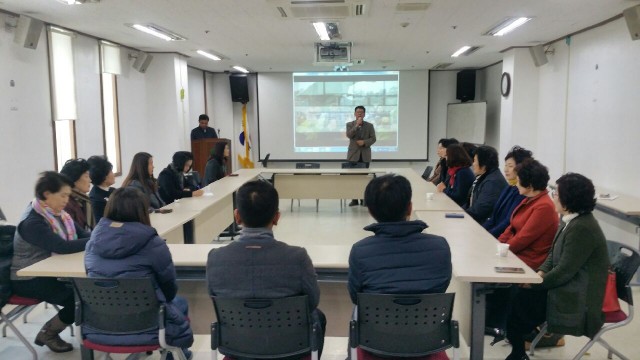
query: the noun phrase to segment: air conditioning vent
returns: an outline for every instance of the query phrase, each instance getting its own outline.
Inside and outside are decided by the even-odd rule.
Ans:
[[[395,10],[398,12],[404,12],[421,11],[426,11],[430,4],[428,3],[398,3],[396,6]]]
[[[299,0],[295,1],[287,0],[267,0],[270,4],[274,5],[275,13],[279,18],[288,19],[332,20],[353,17],[359,17],[368,15],[371,0],[315,0],[305,1]]]
[[[452,65],[454,64],[449,62],[447,63],[439,63],[432,67],[431,69],[436,70],[441,70],[447,68]]]
[[[338,63],[351,63],[351,51],[352,43],[348,42],[341,43],[315,43],[316,51],[315,64],[321,64],[325,63],[329,64]]]

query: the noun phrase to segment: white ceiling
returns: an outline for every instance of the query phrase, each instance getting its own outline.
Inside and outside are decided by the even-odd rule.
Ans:
[[[275,5],[289,5],[291,0],[102,0],[98,3],[70,6],[62,4],[56,0],[0,0],[0,9],[19,14],[24,14],[50,23],[148,52],[175,52],[188,56],[189,65],[209,71],[220,72],[230,70],[232,65],[240,65],[257,72],[280,71],[320,71],[333,70],[333,66],[314,66],[314,43],[319,41],[310,19],[282,18]],[[528,46],[549,42],[621,14],[622,10],[640,3],[634,0],[359,0],[333,0],[368,4],[365,16],[337,19],[343,41],[353,41],[352,59],[364,59],[364,64],[351,66],[351,70],[392,70],[427,69],[443,62],[454,62],[451,68],[482,67],[502,60],[500,51],[515,46]],[[132,23],[155,23],[187,38],[181,42],[166,42],[123,25]],[[532,16],[533,20],[508,35],[501,37],[482,36],[484,32],[508,16]],[[449,56],[463,45],[482,46],[479,50],[468,56],[454,59]],[[429,3],[425,11],[396,11],[398,3]],[[210,50],[225,57],[223,61],[213,62],[195,53],[197,49]]]

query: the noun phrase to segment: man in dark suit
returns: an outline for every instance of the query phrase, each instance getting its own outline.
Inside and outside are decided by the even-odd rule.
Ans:
[[[210,138],[218,138],[216,131],[212,128],[208,126],[209,122],[209,117],[205,114],[201,114],[199,117],[199,126],[191,130],[191,140],[196,140]]]
[[[355,120],[347,123],[346,126],[346,136],[350,139],[347,156],[347,160],[353,164],[362,163],[368,168],[372,158],[371,151],[371,147],[376,141],[375,129],[372,123],[364,121],[366,111],[365,107],[360,105],[356,107],[354,112]],[[354,206],[358,205],[358,200],[354,198],[348,206]],[[363,201],[360,199],[360,205],[363,205]]]

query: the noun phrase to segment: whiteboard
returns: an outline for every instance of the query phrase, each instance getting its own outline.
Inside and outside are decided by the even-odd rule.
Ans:
[[[447,107],[447,131],[446,129],[447,138],[455,138],[461,142],[468,142],[476,144],[485,144],[486,118],[486,114],[487,102],[467,102],[465,103],[450,103]]]

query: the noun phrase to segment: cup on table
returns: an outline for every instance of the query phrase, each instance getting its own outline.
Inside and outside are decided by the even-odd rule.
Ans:
[[[499,255],[501,257],[507,257],[507,256],[509,252],[509,244],[502,243],[498,243],[497,246],[497,255]]]
[[[426,193],[426,200],[433,200],[435,195],[434,193],[428,192],[430,193]]]

